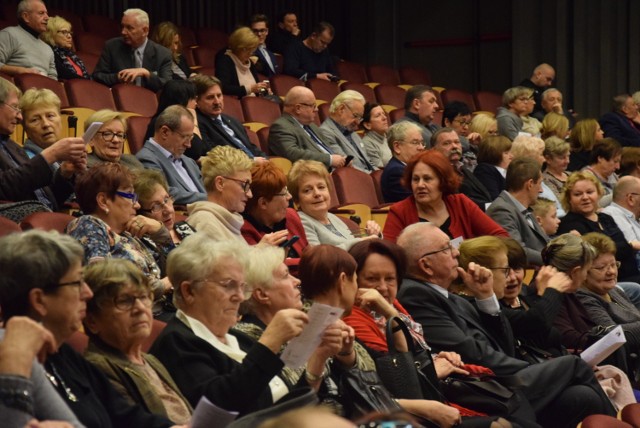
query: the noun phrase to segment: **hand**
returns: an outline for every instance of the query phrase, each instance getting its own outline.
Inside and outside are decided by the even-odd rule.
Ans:
[[[373,310],[388,319],[399,314],[397,310],[382,296],[378,290],[370,288],[361,288],[356,291],[355,305],[365,310]]]
[[[429,400],[422,400],[400,399],[397,401],[406,411],[417,416],[434,422],[440,427],[449,428],[460,423],[461,421],[461,416],[459,410],[437,401]]]
[[[470,143],[476,146],[480,144],[482,139],[482,138],[480,134],[476,132],[472,132],[467,135],[467,139],[468,139]]]
[[[73,428],[73,425],[67,422],[63,421],[38,421],[35,419],[31,419],[23,428]]]
[[[50,165],[56,162],[70,161],[71,162],[86,162],[86,148],[83,139],[79,137],[70,137],[59,140],[41,152],[41,154]]]
[[[139,238],[145,235],[149,234],[153,234],[159,231],[163,227],[162,223],[154,219],[140,215],[136,215],[126,223],[125,229],[134,236]]]
[[[261,238],[260,243],[264,243],[276,246],[286,241],[289,233],[287,229],[275,232],[266,234]]]
[[[342,167],[345,165],[346,157],[341,155],[333,154],[329,156],[331,156],[331,166],[334,168]]]
[[[560,272],[553,266],[543,266],[539,271],[536,277],[536,284],[538,295],[543,295],[545,290],[549,288],[555,289],[559,292],[564,293],[573,291],[573,283],[570,277],[566,273]]]
[[[256,164],[261,164],[270,161],[267,158],[263,157],[254,157],[253,159]]]
[[[434,357],[434,368],[439,379],[444,379],[453,373],[465,375],[469,375],[468,371],[462,369],[463,363],[459,354],[452,352],[441,352]]]
[[[298,336],[302,331],[304,327],[308,322],[308,315],[301,311],[296,309],[282,309],[276,313],[259,340],[259,342],[266,346],[275,354],[279,353],[282,345],[291,339]]]
[[[343,329],[341,324],[337,321],[336,321],[325,329],[322,335],[322,339],[320,345],[316,348],[316,352],[319,359],[325,361],[327,359],[336,355],[340,352],[343,346]]]
[[[139,77],[147,78],[151,75],[148,69],[142,68],[132,68],[128,69],[121,70],[118,74],[118,79],[124,83],[135,83],[136,78]]]
[[[365,228],[365,232],[367,235],[379,237],[381,233],[381,229],[380,226],[374,221],[370,220],[366,222]]]
[[[457,268],[459,274],[464,283],[477,299],[485,299],[494,295],[493,286],[493,276],[491,270],[481,266],[473,262],[468,265],[467,273],[460,267]]]
[[[353,356],[353,349],[355,338],[355,333],[354,329],[345,323],[341,320],[338,320],[337,322],[341,329],[342,345],[340,352],[340,354],[348,354],[348,356]]]
[[[298,36],[299,35],[301,30],[300,29],[297,25],[292,29],[291,33],[295,36]]]
[[[29,378],[31,374],[31,368],[34,358],[37,357],[40,362],[44,362],[48,354],[55,352],[57,345],[54,337],[52,333],[41,325],[27,317],[16,316],[9,319],[5,326],[5,335],[3,340],[0,344],[0,373],[19,375]]]
[[[561,114],[563,114],[563,110],[562,105],[561,103],[556,103],[552,105],[551,110],[556,113]]]
[[[330,73],[318,73],[316,76],[316,78],[324,80],[330,81],[331,79],[332,74]]]

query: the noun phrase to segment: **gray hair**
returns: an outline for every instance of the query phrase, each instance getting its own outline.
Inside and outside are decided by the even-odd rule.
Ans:
[[[363,95],[358,92],[354,90],[345,90],[338,94],[332,101],[329,110],[331,114],[335,113],[336,111],[341,105],[346,104],[349,106],[352,102],[360,102],[364,105],[366,101]]]
[[[123,16],[134,16],[136,19],[137,23],[144,25],[149,26],[149,17],[146,11],[143,10],[138,8],[131,8],[129,9],[128,9],[123,12]]]
[[[393,154],[393,143],[396,141],[404,141],[407,133],[411,130],[416,130],[421,132],[420,127],[414,123],[409,121],[402,121],[394,124],[388,129],[387,134],[387,143]]]
[[[26,232],[10,234],[0,239],[0,297],[0,303],[5,321],[12,316],[28,314],[29,310],[28,294],[32,289],[37,288],[47,289],[58,284],[61,278],[68,272],[72,265],[83,260],[84,252],[83,247],[71,236],[52,231],[46,231],[35,229]]]
[[[551,87],[542,92],[541,96],[541,100],[547,100],[545,99],[553,93],[556,92],[563,96],[562,92],[559,89]]]
[[[22,14],[26,12],[29,12],[30,8],[30,4],[34,2],[43,3],[44,5],[44,1],[40,0],[22,0],[18,3],[17,8],[17,17],[19,20],[22,18]]]
[[[179,247],[170,252],[167,261],[167,275],[171,283],[175,287],[174,296],[174,303],[179,309],[185,305],[180,285],[185,281],[199,281],[204,279],[216,271],[225,269],[223,262],[227,259],[232,259],[241,265],[243,271],[247,271],[249,263],[248,252],[248,246],[237,241],[214,241],[204,233],[197,233],[186,238]],[[196,282],[191,287],[196,288],[200,285]]]
[[[551,240],[542,251],[542,258],[545,265],[551,265],[561,272],[568,273],[574,268],[588,265],[595,259],[597,252],[593,246],[579,237],[569,233],[566,233]]]
[[[171,131],[176,131],[181,128],[181,123],[182,117],[186,117],[193,122],[194,120],[192,113],[185,107],[177,104],[168,107],[158,116],[154,128],[154,132],[156,132],[163,126],[167,126]]]
[[[249,256],[250,260],[248,268],[245,272],[245,280],[251,288],[259,288],[269,289],[273,284],[273,273],[283,262],[285,258],[285,253],[283,248],[277,247],[270,245],[257,245],[252,247]],[[251,297],[242,303],[241,313],[253,313],[257,303],[253,297]]]
[[[20,99],[22,93],[19,88],[12,83],[5,79],[0,78],[0,103],[4,103],[7,99],[11,93],[15,93]]]
[[[532,88],[521,86],[516,86],[508,89],[504,91],[502,99],[503,106],[507,108],[518,98],[521,96],[527,96],[527,97],[531,96],[534,92]]]

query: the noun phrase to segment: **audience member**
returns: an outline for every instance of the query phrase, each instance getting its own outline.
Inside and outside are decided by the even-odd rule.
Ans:
[[[329,169],[345,166],[346,156],[340,152],[335,152],[326,139],[320,129],[314,122],[317,111],[316,99],[314,93],[308,88],[301,86],[296,86],[289,90],[284,99],[284,107],[282,116],[271,125],[269,135],[269,149],[273,155],[285,157],[293,163],[301,159],[314,160],[322,163]]]
[[[24,151],[31,160],[45,149],[52,145],[61,138],[62,130],[62,124],[60,108],[61,101],[54,92],[48,89],[42,89],[30,88],[20,98],[19,108],[21,108],[23,118],[22,122],[27,138],[23,145]],[[54,171],[60,167],[60,163],[54,162],[51,166]]]
[[[118,83],[127,83],[142,86],[153,91],[159,91],[166,82],[172,79],[172,54],[170,50],[148,39],[149,27],[148,13],[140,9],[128,9],[124,11],[121,23],[122,28],[121,37],[114,38],[106,42],[102,53],[93,73],[93,79],[110,87]]]
[[[487,114],[482,112],[478,112],[472,117],[470,126],[468,130],[472,133],[476,133],[480,135],[480,141],[489,136],[494,136],[498,135],[497,121],[493,115]]]
[[[568,119],[564,116],[560,114],[554,112],[550,112],[545,115],[542,121],[542,125],[541,138],[546,139],[553,136],[560,138],[564,140],[569,136],[569,123]]]
[[[250,58],[259,45],[259,38],[247,27],[239,27],[230,34],[228,41],[229,48],[223,53],[216,56],[215,65],[215,70],[216,76],[221,82],[220,86],[224,95],[233,96],[240,98],[247,96],[263,96],[272,94],[268,82],[259,81],[258,72]]]
[[[262,161],[266,160],[267,155],[251,142],[243,125],[238,119],[223,113],[224,107],[224,98],[221,83],[216,77],[199,74],[191,80],[195,84],[196,100],[196,107],[195,111],[200,133],[200,139],[195,140],[185,154],[196,161],[212,149],[218,146],[229,146],[241,150],[248,156],[257,161]]]
[[[453,101],[446,104],[442,115],[442,127],[449,127],[456,131],[460,139],[463,151],[466,152],[475,149],[479,144],[481,140],[480,134],[475,132],[471,132],[470,129],[472,118],[472,114],[471,110],[467,104],[461,101]]]
[[[281,72],[280,67],[273,52],[267,48],[266,41],[267,37],[269,34],[269,24],[268,17],[263,14],[256,14],[251,16],[249,25],[251,30],[258,38],[258,47],[253,54],[258,59],[255,63],[256,70],[263,75],[267,77],[270,77]]]
[[[74,176],[86,169],[86,151],[82,138],[65,138],[58,140],[42,150],[31,159],[23,148],[9,138],[14,131],[17,125],[23,119],[20,101],[21,93],[17,87],[5,79],[0,79],[0,200],[11,201],[37,200],[52,210],[58,210],[72,193]],[[34,134],[60,133],[59,99],[52,93],[34,89],[26,96],[25,101],[33,127]],[[42,117],[36,114],[36,105],[42,103],[47,105],[52,114],[52,120],[40,124],[40,132],[36,131],[38,121],[43,121]],[[49,127],[49,132],[42,132],[42,126]],[[52,140],[48,135],[40,139]],[[60,168],[54,168],[57,163]]]
[[[177,104],[187,108],[192,114],[194,118],[194,136],[192,140],[192,146],[197,145],[200,138],[199,124],[195,113],[196,101],[196,88],[194,83],[190,80],[174,79],[165,84],[158,98],[158,107],[155,114],[151,118],[144,139],[146,141],[154,136],[155,128],[155,123],[158,116],[168,107]]]
[[[420,127],[412,122],[408,121],[405,121],[396,123],[390,127],[387,136],[387,142],[392,154],[392,158],[385,167],[381,177],[381,184],[383,196],[386,203],[399,202],[412,195],[412,192],[402,183],[405,167],[411,158],[424,150],[425,144]]]
[[[640,123],[636,122],[638,119],[639,107],[629,94],[621,94],[613,97],[612,111],[608,112],[601,116],[599,123],[607,138],[614,138],[621,146],[625,147],[629,146],[634,147],[640,147]]]
[[[640,216],[640,179],[632,176],[627,176],[620,179],[613,189],[613,199],[611,204],[603,209],[602,212],[611,216],[627,241],[636,252],[640,250],[640,222],[637,221]],[[640,267],[640,259],[637,252],[636,258]]]
[[[300,40],[301,35],[301,31],[298,25],[297,17],[295,13],[291,11],[284,11],[279,14],[278,17],[277,27],[273,33],[269,33],[268,44],[274,52],[284,55],[287,51],[289,46]]]
[[[530,78],[524,80],[518,85],[533,89],[533,99],[535,102],[534,114],[541,111],[544,112],[542,104],[542,95],[545,90],[551,87],[555,79],[556,74],[554,69],[550,64],[542,63],[535,67]]]
[[[543,182],[551,189],[558,199],[559,199],[568,176],[566,172],[569,161],[569,156],[570,146],[565,140],[555,136],[545,139],[545,148],[543,154],[546,163],[546,167],[543,173]]]
[[[77,56],[74,50],[72,35],[73,37],[72,27],[70,23],[62,17],[57,16],[49,18],[47,25],[47,30],[40,36],[43,41],[50,45],[54,53],[54,59],[58,79],[63,80],[73,79],[77,78],[90,79],[90,76],[83,61]]]
[[[551,200],[539,197],[535,203],[531,207],[534,216],[537,222],[548,237],[552,237],[556,235],[561,220],[558,217],[558,213],[556,203]]]
[[[152,332],[153,316],[151,309],[153,301],[153,294],[147,279],[137,267],[128,260],[118,259],[106,259],[101,262],[92,264],[84,270],[84,280],[93,293],[93,298],[86,305],[85,331],[89,336],[89,343],[84,355],[86,359],[102,371],[109,380],[116,391],[130,403],[140,405],[147,412],[165,417],[177,424],[185,424],[189,422],[192,409],[163,365],[155,357],[142,351],[143,342],[148,339]]]
[[[329,144],[330,148],[335,152],[341,152],[353,158],[348,165],[366,173],[370,173],[378,168],[372,164],[367,155],[362,141],[360,137],[357,133],[358,128],[363,119],[365,99],[358,91],[346,90],[339,94],[332,100],[329,111],[329,116],[322,124],[320,128]]]
[[[548,237],[533,217],[531,207],[536,201],[541,190],[542,178],[540,168],[540,164],[537,160],[528,158],[515,158],[510,164],[507,170],[506,181],[506,190],[502,191],[488,209],[487,214],[507,231],[510,237],[514,239],[524,247],[529,263],[533,265],[542,266],[541,252],[548,242]]]
[[[121,113],[107,109],[103,109],[96,112],[86,119],[84,125],[87,130],[94,122],[100,122],[103,124],[88,144],[93,149],[87,159],[89,168],[104,162],[120,163],[131,170],[143,169],[143,164],[133,155],[123,153],[124,145],[127,138],[126,132],[127,130],[126,116]]]
[[[497,235],[508,236],[507,232],[485,214],[465,195],[456,193],[460,180],[447,159],[433,148],[413,157],[408,163],[404,173],[404,182],[412,191],[412,195],[404,200],[393,205],[390,210],[384,228],[384,235],[385,239],[395,242],[404,228],[411,224],[419,222],[428,222],[438,227],[453,239],[467,239],[483,235]]]
[[[387,132],[390,126],[388,117],[384,109],[379,104],[367,102],[364,107],[364,111],[361,125],[365,132],[362,142],[363,143],[366,155],[374,167],[380,169],[385,167],[393,157],[387,141]]]
[[[422,132],[425,145],[428,145],[434,132],[438,130],[438,125],[433,122],[436,111],[439,107],[437,103],[437,99],[433,90],[430,86],[422,85],[415,85],[408,89],[406,94],[404,103],[405,115],[398,121],[409,121],[419,126]]]
[[[624,147],[622,150],[622,154],[620,162],[620,166],[618,172],[619,177],[630,176],[636,177],[640,178],[640,148],[636,147]]]
[[[498,134],[505,136],[513,141],[523,130],[523,121],[521,116],[526,114],[529,108],[529,104],[532,100],[532,89],[521,86],[506,89],[502,96],[503,106],[498,107],[496,117],[498,129]]]
[[[186,149],[190,147],[194,129],[193,116],[185,107],[175,105],[167,108],[158,116],[155,126],[154,137],[146,141],[143,148],[135,155],[146,168],[156,169],[162,171],[168,182],[171,196],[177,204],[186,204],[207,199],[199,167],[193,159],[183,156]]]
[[[46,6],[42,0],[21,0],[17,6],[18,25],[4,28],[0,33],[0,71],[12,76],[24,73],[32,73],[44,75],[57,80],[57,75],[53,52],[49,46],[38,37],[47,30],[48,15]]]
[[[284,53],[284,73],[300,79],[304,81],[315,78],[326,80],[337,80],[337,73],[333,59],[328,49],[334,37],[335,29],[330,23],[322,21],[315,25],[314,29],[308,37],[302,41],[295,41],[291,42]]]
[[[38,230],[32,230],[19,234],[14,234],[4,237],[0,246],[0,271],[4,272],[0,280],[0,303],[5,321],[15,316],[28,316],[52,332],[57,346],[55,352],[47,356],[44,362],[46,375],[66,404],[75,414],[82,424],[89,427],[112,427],[129,426],[166,427],[175,426],[167,418],[147,413],[139,406],[129,404],[112,386],[102,372],[75,352],[71,346],[65,343],[73,334],[81,329],[87,302],[94,295],[83,279],[83,250],[81,245],[68,235]]]
[[[183,47],[181,41],[179,30],[175,24],[169,21],[165,21],[158,24],[154,29],[149,39],[162,47],[168,48],[172,55],[171,69],[173,79],[181,80],[185,80],[194,75],[183,53]]]
[[[540,98],[540,105],[543,109],[536,108],[532,116],[542,122],[545,115],[551,112],[554,112],[563,116],[569,121],[569,129],[573,128],[576,122],[576,121],[571,110],[565,111],[562,106],[563,98],[563,94],[556,88],[549,88],[543,91]]]
[[[526,109],[520,116],[523,122],[522,132],[530,135],[534,137],[541,137],[542,127],[543,129],[542,123],[532,116],[531,114],[536,103],[530,98],[526,104]]]
[[[597,120],[593,119],[584,119],[577,122],[571,131],[569,138],[571,149],[570,161],[567,170],[571,172],[578,171],[587,166],[590,160],[591,151],[595,142],[602,140],[604,138],[604,134]]]
[[[512,142],[507,137],[501,136],[487,137],[480,145],[478,151],[478,164],[473,172],[474,176],[482,183],[489,193],[492,201],[499,196],[500,192],[506,189],[506,175],[507,169],[513,158],[511,151]]]
[[[589,165],[582,169],[592,174],[599,180],[603,187],[604,193],[602,196],[610,196],[600,201],[600,205],[604,206],[608,205],[610,201],[610,197],[614,187],[618,180],[618,176],[615,172],[620,166],[620,162],[622,154],[622,148],[618,142],[613,138],[607,137],[595,143],[592,149]]]
[[[319,162],[301,160],[294,164],[288,175],[288,187],[295,203],[299,208],[299,215],[302,222],[309,245],[330,244],[347,250],[354,244],[364,239],[368,239],[382,237],[380,226],[375,221],[367,220],[363,232],[363,237],[354,237],[348,226],[335,215],[328,211],[332,205],[330,188],[332,181],[328,172]]]

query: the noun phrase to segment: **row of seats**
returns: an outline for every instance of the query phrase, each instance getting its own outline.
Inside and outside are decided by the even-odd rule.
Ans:
[[[14,222],[6,217],[0,216],[0,237],[4,236],[10,233],[33,229],[54,230],[64,234],[65,229],[68,224],[74,217],[68,214],[57,212],[35,212],[24,218],[20,224]]]

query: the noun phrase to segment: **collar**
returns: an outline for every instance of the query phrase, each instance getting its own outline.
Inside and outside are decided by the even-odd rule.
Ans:
[[[522,213],[525,211],[529,211],[529,208],[524,206],[521,202],[514,197],[510,192],[506,191],[505,192],[506,194],[514,204],[518,210],[518,211]]]
[[[507,171],[506,169],[498,166],[495,166],[495,168],[499,171],[502,176],[502,177],[506,179],[506,175]]]
[[[34,37],[34,38],[39,39],[40,33],[37,32],[26,24],[24,21],[20,20],[19,24],[18,22],[19,27],[20,27]]]
[[[295,116],[289,114],[289,115],[295,122],[296,123],[302,128],[304,129],[305,126],[311,126],[309,125],[305,125],[300,122]]]
[[[144,42],[138,47],[132,50],[135,51],[140,51],[143,55],[144,58],[144,52],[148,43],[149,39],[147,37]]]
[[[336,121],[332,118],[330,118],[330,119],[341,133],[343,135],[347,137],[348,137],[353,133],[345,127],[341,125]]]
[[[428,286],[440,294],[444,297],[448,299],[449,297],[449,291],[440,286],[428,282],[424,282],[424,284]]]
[[[148,141],[159,150],[160,150],[164,157],[170,159],[168,160],[172,161],[175,159],[172,153],[167,150],[157,142],[151,137]]]
[[[190,329],[191,329],[195,336],[205,341],[218,350],[236,361],[241,363],[246,354],[240,347],[236,337],[227,333],[225,337],[227,344],[220,341],[205,325],[195,318],[189,316],[178,308],[175,316]]]
[[[275,224],[273,228],[269,228],[269,227],[261,223],[245,211],[242,214],[243,218],[251,224],[254,228],[260,232],[267,233],[272,233],[276,231],[280,231],[286,229],[286,218],[279,222]]]
[[[636,218],[632,212],[626,208],[614,202],[611,202],[610,207],[613,208],[618,209],[623,215],[629,219],[636,221]]]

